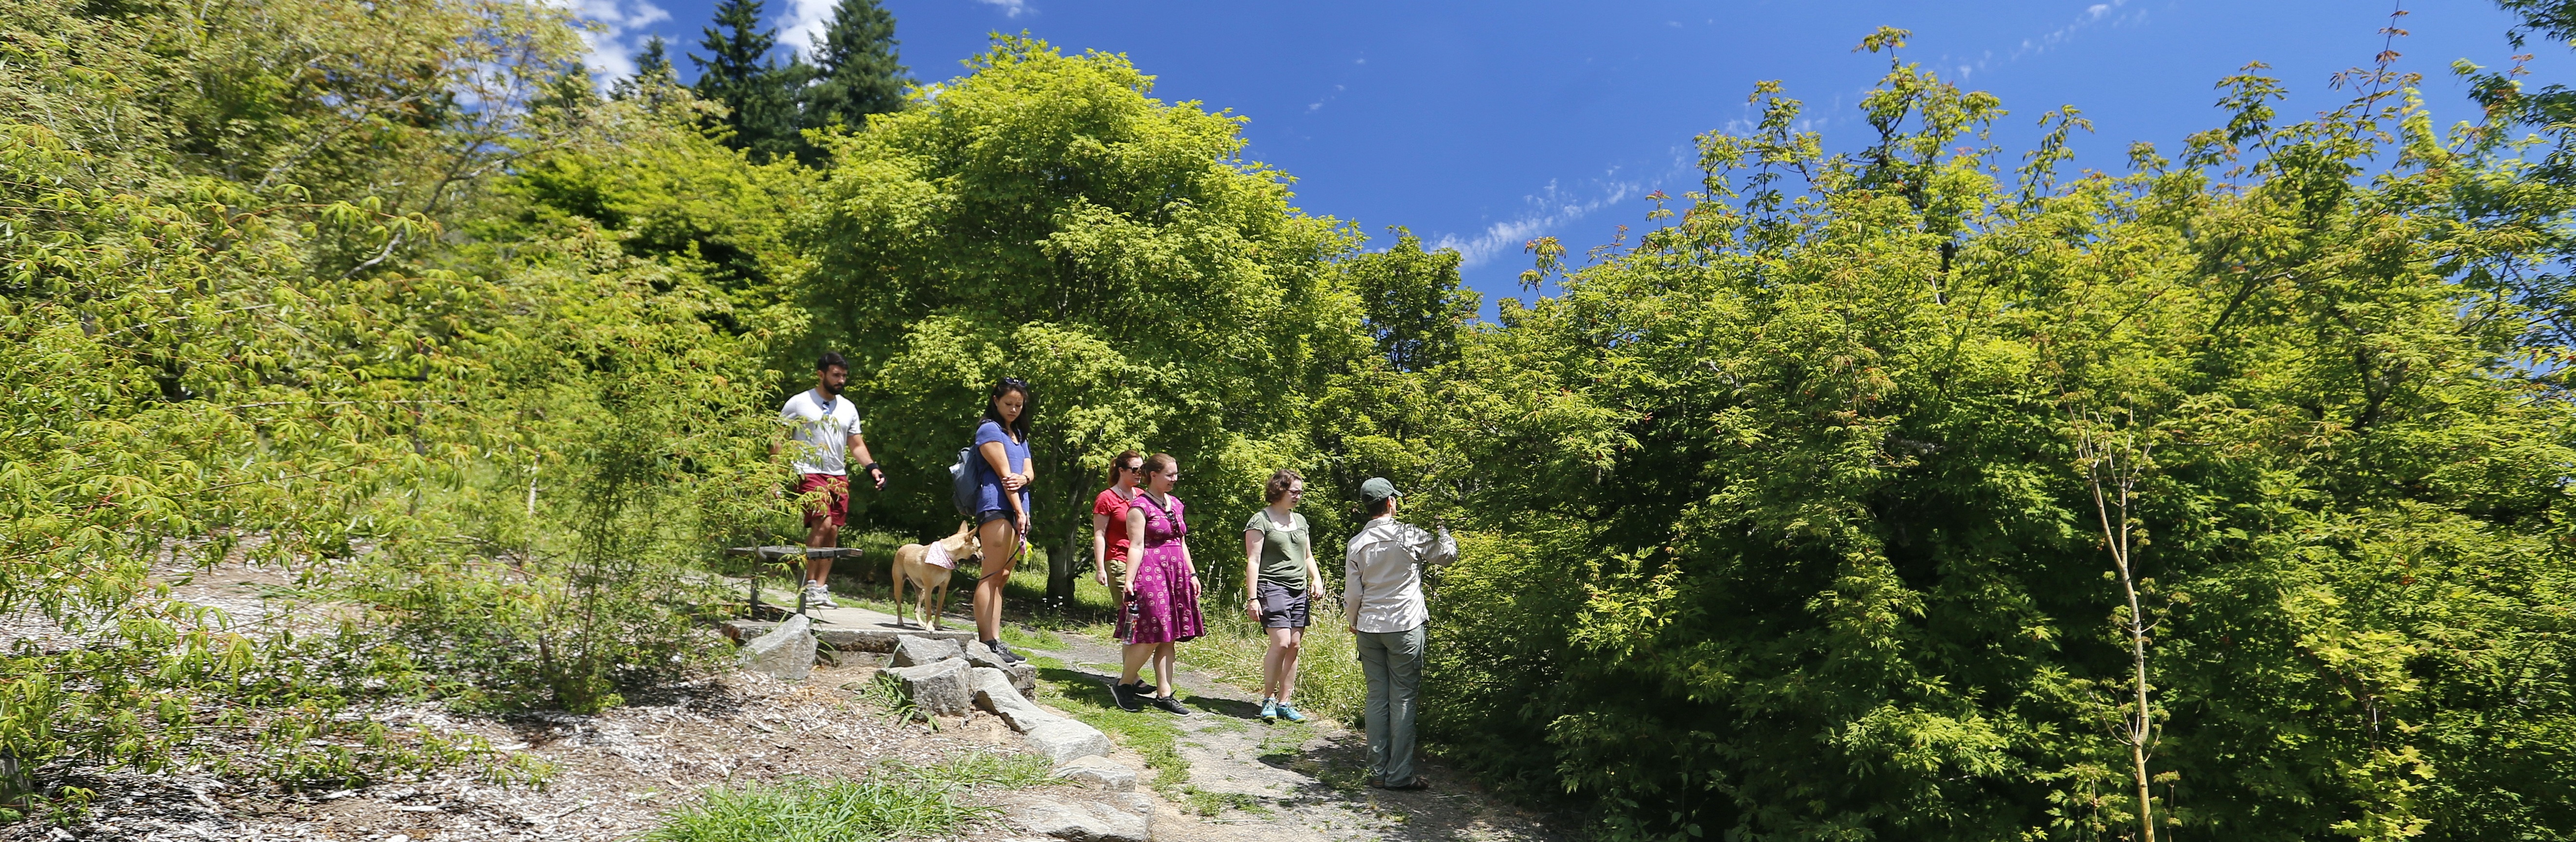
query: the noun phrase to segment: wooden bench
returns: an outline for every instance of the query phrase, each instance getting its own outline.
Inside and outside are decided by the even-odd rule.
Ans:
[[[797,594],[796,614],[805,614],[807,610],[803,576],[804,562],[809,559],[856,559],[863,553],[859,548],[812,548],[790,545],[775,545],[754,547],[734,547],[724,550],[727,556],[751,557],[757,563],[749,578],[749,612],[752,619],[759,620],[762,606],[758,593],[758,579],[766,565],[775,564],[787,565],[792,588]]]

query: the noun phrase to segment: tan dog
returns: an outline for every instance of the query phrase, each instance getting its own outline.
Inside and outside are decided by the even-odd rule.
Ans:
[[[892,562],[893,596],[899,625],[903,624],[905,604],[902,591],[907,580],[913,584],[918,595],[913,614],[924,619],[930,630],[940,630],[939,619],[944,610],[946,593],[954,566],[977,558],[980,554],[980,540],[969,524],[961,523],[957,533],[934,543],[953,560],[951,568],[944,568],[927,562],[933,544],[906,544],[895,551]],[[935,611],[932,604],[935,597],[937,603]]]

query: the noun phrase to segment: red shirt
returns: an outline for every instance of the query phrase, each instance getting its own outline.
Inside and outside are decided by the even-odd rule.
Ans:
[[[1103,491],[1095,499],[1094,514],[1107,515],[1110,526],[1106,544],[1106,560],[1125,560],[1129,558],[1128,510],[1132,504],[1132,498],[1121,497],[1114,487]]]

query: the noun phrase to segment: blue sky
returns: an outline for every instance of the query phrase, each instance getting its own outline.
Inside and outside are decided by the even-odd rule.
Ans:
[[[1856,101],[1886,69],[1885,57],[1851,52],[1861,37],[1882,23],[1914,31],[1904,57],[2000,97],[2009,111],[1996,136],[2009,155],[2028,147],[2038,115],[2065,103],[2081,107],[2097,131],[2076,141],[2078,166],[2117,169],[2135,139],[2174,151],[2185,135],[2220,123],[2212,83],[2257,60],[2293,89],[2283,116],[2303,115],[2344,100],[2327,82],[2336,71],[2368,63],[2382,47],[2392,2],[2117,0],[2062,2],[1352,2],[1236,3],[1164,0],[883,0],[897,18],[903,59],[923,81],[952,77],[993,31],[1027,31],[1065,49],[1122,52],[1158,81],[1156,96],[1249,115],[1249,154],[1295,175],[1300,207],[1362,224],[1375,236],[1393,224],[1466,254],[1468,283],[1486,296],[1517,295],[1525,240],[1554,234],[1575,251],[1610,240],[1618,225],[1643,226],[1647,192],[1680,193],[1697,185],[1693,136],[1751,120],[1744,98],[1757,80],[1780,79],[1830,146],[1848,149],[1864,140]],[[2509,63],[2508,18],[2487,2],[2408,0],[2397,68],[2425,74],[2424,92],[2443,125],[2473,116],[2448,66],[2460,58],[2495,67]],[[689,48],[710,16],[715,0],[566,0],[603,25],[593,66],[605,74],[628,70],[627,55],[650,33]],[[768,0],[785,44],[801,48],[829,15],[833,0]],[[2568,81],[2566,48],[2536,42],[2535,81]]]

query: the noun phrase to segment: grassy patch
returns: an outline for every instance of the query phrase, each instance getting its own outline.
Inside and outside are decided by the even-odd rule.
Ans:
[[[1182,794],[1178,801],[1184,810],[1206,817],[1215,817],[1227,809],[1239,810],[1261,816],[1270,816],[1274,812],[1261,803],[1253,796],[1240,793],[1222,793],[1205,791],[1193,786],[1182,787]]]
[[[998,815],[997,809],[961,805],[955,796],[958,788],[921,777],[881,775],[860,779],[829,779],[789,778],[776,783],[716,787],[705,792],[697,804],[665,812],[664,824],[641,837],[646,842],[838,842],[945,834],[972,820]]]
[[[1107,686],[1086,674],[1059,667],[1040,667],[1041,699],[1112,737],[1116,742],[1139,753],[1154,774],[1148,784],[1169,796],[1188,781],[1189,763],[1177,753],[1179,731],[1168,714],[1152,710],[1130,713],[1117,708]]]
[[[1063,651],[1066,646],[1064,640],[1054,632],[1045,629],[1025,630],[1017,625],[1003,624],[1000,635],[1002,640],[1010,646],[1029,649],[1052,651]]]
[[[1338,603],[1316,602],[1312,624],[1303,638],[1298,665],[1298,681],[1291,701],[1306,715],[1357,726],[1364,706],[1366,689],[1352,636],[1346,629]],[[1181,660],[1206,671],[1243,690],[1257,694],[1262,690],[1262,667],[1268,648],[1266,631],[1240,611],[1211,611],[1206,614],[1207,635],[1178,647]]]
[[[1045,757],[1027,754],[1008,754],[980,751],[967,751],[950,756],[923,773],[925,779],[973,788],[1017,789],[1050,784],[1051,764]]]

